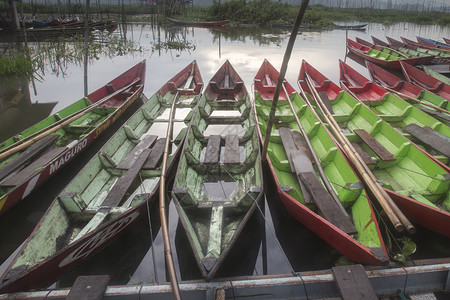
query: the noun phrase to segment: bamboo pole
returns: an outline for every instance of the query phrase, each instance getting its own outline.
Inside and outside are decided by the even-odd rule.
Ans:
[[[317,169],[322,180],[328,192],[334,201],[347,218],[351,221],[351,219],[344,207],[334,191],[329,181],[327,176],[326,176],[319,160],[305,131],[303,127],[295,110],[285,87],[283,83],[283,89],[287,97],[288,102],[292,112],[296,120],[296,122],[303,136],[312,155],[316,165]]]
[[[413,233],[415,232],[415,228],[404,215],[382,187],[377,181],[375,177],[343,133],[342,132],[339,126],[322,102],[308,74],[306,74],[306,81],[317,104],[319,109],[326,120],[326,121],[330,126],[348,155],[349,158],[355,167],[368,188],[369,188],[384,210],[396,230],[400,232],[406,228],[408,232]],[[300,86],[302,93],[306,95]]]
[[[433,104],[422,101],[414,97],[409,96],[403,93],[397,91],[388,87],[383,87],[387,90],[392,93],[394,93],[402,98],[406,98],[408,100],[419,103],[423,105],[428,106],[444,113],[450,114],[450,111]]]
[[[262,153],[262,160],[267,160],[267,150],[274,120],[273,121],[274,117],[281,88],[286,72],[288,63],[291,55],[295,40],[308,4],[310,0],[302,0],[302,2],[290,36],[283,60],[278,79],[276,88],[275,90],[271,108],[268,119],[267,128],[266,130]],[[288,95],[285,96],[288,97]]]
[[[140,79],[136,79],[131,83],[126,86],[107,96],[101,99],[94,104],[91,105],[82,110],[75,113],[66,117],[51,125],[51,126],[39,131],[36,133],[11,145],[4,149],[0,153],[0,160],[1,160],[27,147],[33,143],[54,132],[59,129],[76,120],[87,113],[91,111],[97,107],[107,102],[112,98],[127,89],[136,84]]]
[[[164,245],[164,249],[166,261],[167,266],[174,299],[181,299],[181,295],[179,289],[177,277],[172,255],[167,222],[167,216],[165,204],[165,191],[168,154],[171,142],[173,130],[173,121],[176,107],[175,106],[179,95],[178,91],[173,101],[171,108],[169,120],[169,125],[167,129],[165,146],[164,151],[162,165],[161,170],[159,198],[160,219]]]

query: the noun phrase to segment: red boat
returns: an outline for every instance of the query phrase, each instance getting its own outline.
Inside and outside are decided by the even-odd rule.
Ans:
[[[444,42],[448,45],[450,45],[450,39],[446,38],[443,38]]]
[[[382,51],[365,46],[357,42],[347,38],[347,47],[349,51],[362,58],[366,60],[371,62],[376,63],[386,68],[391,69],[400,69],[400,61],[413,65],[420,64],[429,64],[434,57],[433,56],[425,57],[404,58],[397,55],[391,55],[387,53],[383,53]]]
[[[426,140],[422,140],[412,135],[408,132],[408,125],[413,124],[423,127],[428,126],[431,130],[428,132],[437,136],[443,135],[450,140],[450,127],[422,111],[413,104],[408,103],[396,95],[391,93],[377,84],[372,82],[345,63],[339,60],[340,78],[340,84],[342,88],[350,93],[362,103],[366,104],[371,110],[413,142],[421,146],[419,149],[450,173],[450,167],[442,162],[441,160],[445,161],[449,164],[450,150],[450,143],[443,138],[437,137],[433,139],[428,136]]]
[[[140,97],[143,90],[145,78],[145,59],[102,87],[91,93],[87,97],[80,100],[38,123],[20,133],[17,137],[13,137],[3,142],[0,146],[0,203],[0,215],[15,205],[32,191],[45,182],[70,161],[83,151],[129,107],[136,99]],[[31,144],[25,148],[26,143]]]
[[[450,199],[450,188],[448,182],[450,175],[441,165],[437,164],[397,131],[382,120],[364,104],[360,103],[355,99],[303,60],[299,76],[299,86],[308,93],[312,93],[306,83],[306,74],[311,78],[312,88],[323,98],[328,98],[333,116],[340,128],[351,141],[359,145],[357,151],[361,157],[368,155],[370,159],[377,158],[372,162],[366,158],[362,158],[378,181],[384,183],[384,189],[405,215],[412,221],[424,227],[450,238],[450,229],[448,225],[450,221],[449,205]],[[360,134],[364,128],[368,134],[362,138]],[[436,190],[432,182],[443,184]],[[387,153],[391,153],[393,157],[382,158]],[[373,144],[370,137],[378,142]],[[394,143],[398,145],[391,149]]]
[[[169,114],[171,104],[175,102],[175,107],[190,111],[198,102],[203,84],[197,65],[194,61],[166,83],[114,134],[62,191],[52,203],[31,234],[13,257],[5,272],[0,277],[0,293],[10,293],[46,287],[96,253],[122,234],[142,217],[147,217],[149,206],[158,198],[164,148],[166,140],[165,132],[169,121],[163,114]],[[190,115],[186,112],[185,117],[175,120],[173,140],[177,150],[170,153],[167,161],[167,174],[172,175],[171,171],[178,158]]]
[[[440,49],[442,49],[446,51],[450,51],[450,46],[446,44],[440,42],[425,38],[417,36],[416,38],[418,42],[425,46]]]
[[[401,94],[423,101],[428,102],[432,104],[443,108],[450,111],[450,102],[447,100],[432,93],[427,91],[420,87],[410,83],[370,62],[366,62],[366,65],[372,80],[374,82],[381,85],[386,88],[392,89]],[[440,113],[435,110],[420,108],[423,110],[442,120],[446,120],[450,125],[450,117],[448,114],[444,114]]]
[[[285,79],[279,99],[275,116],[276,122],[272,129],[272,135],[269,141],[267,159],[269,166],[277,187],[277,191],[283,204],[292,216],[344,255],[353,261],[368,264],[386,264],[388,259],[382,238],[378,227],[377,220],[365,190],[344,157],[342,153],[337,147],[333,138],[314,112]],[[357,231],[351,226],[344,229],[341,222],[335,222],[329,218],[329,214],[318,214],[321,210],[320,199],[330,199],[327,207],[337,215],[343,214],[338,208],[333,209],[333,201],[321,182],[317,181],[316,171],[308,171],[313,174],[307,182],[316,192],[308,193],[303,186],[300,171],[293,161],[299,159],[306,165],[311,163],[309,159],[298,153],[307,148],[308,153],[320,151],[316,156],[330,158],[325,161],[318,158],[319,164],[327,164],[327,169],[332,170],[339,165],[340,169],[339,179],[326,170],[320,177],[326,182],[340,182],[341,186],[353,185],[355,193],[346,194],[342,188],[336,189],[337,200],[345,203],[349,215],[355,225]],[[259,124],[258,128],[260,139],[264,143],[267,121],[272,103],[279,72],[265,59],[254,79],[255,93],[255,105]],[[309,136],[311,147],[304,146],[300,147],[297,142],[298,138],[302,131],[298,123],[306,130],[311,129],[311,124],[315,124],[313,132]],[[297,123],[286,97],[289,97],[299,119]],[[357,197],[351,201],[347,198],[350,194]],[[325,155],[329,151],[335,151],[334,155]],[[285,139],[290,139],[293,143],[287,143]],[[296,135],[296,142],[291,140]],[[320,196],[315,193],[323,191]],[[311,194],[310,198],[306,196]]]
[[[374,44],[382,46],[388,47],[392,46],[390,44],[385,42],[380,39],[377,38],[373,36],[371,36],[372,40]]]
[[[450,100],[450,85],[446,84],[430,75],[418,69],[413,66],[403,63],[401,63],[401,68],[403,73],[405,77],[409,82],[414,84],[427,90],[447,100]]]

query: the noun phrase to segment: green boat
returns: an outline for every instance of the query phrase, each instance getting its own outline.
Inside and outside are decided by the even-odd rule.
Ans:
[[[323,102],[328,103],[329,111],[347,138],[352,144],[378,181],[389,195],[408,218],[424,227],[428,228],[450,238],[450,229],[448,225],[450,221],[450,175],[443,166],[437,163],[396,130],[374,113],[368,107],[334,84],[305,61],[303,61],[298,79],[299,86],[303,91],[320,95]],[[312,106],[316,107],[316,102],[311,101]],[[310,78],[311,83],[306,82]]]
[[[374,83],[340,60],[339,62],[341,87],[357,99],[369,107],[375,113],[410,140],[424,149],[425,153],[434,159],[438,162],[442,162],[447,171],[450,171],[450,127],[397,96],[378,85]]]
[[[352,261],[365,264],[387,264],[388,258],[375,215],[365,189],[344,156],[334,139],[320,121],[315,113],[286,80],[277,104],[273,125],[267,147],[267,160],[281,200],[289,213],[295,218]],[[279,72],[265,59],[254,80],[255,94],[255,107],[258,120],[260,137],[263,143],[266,137],[267,125]],[[309,140],[314,153],[307,146]],[[299,117],[300,127],[296,120],[295,114]],[[292,110],[287,97],[292,101]]]
[[[140,97],[144,86],[146,65],[144,60],[93,92],[56,113],[50,116],[0,144],[0,216],[53,176],[65,165],[83,151],[123,113],[134,101]]]
[[[421,67],[424,72],[429,75],[433,77],[446,84],[450,85],[450,78],[438,72],[427,66],[423,65]],[[449,56],[450,58],[450,55]]]
[[[158,198],[162,159],[172,103],[175,101],[174,144],[168,158],[167,169],[169,173],[176,164],[189,122],[192,109],[198,102],[203,83],[195,60],[169,81],[159,90],[127,121],[74,178],[53,202],[32,233],[15,256],[4,274],[0,278],[0,293],[9,293],[40,288],[53,283],[57,278],[73,269],[89,256],[99,251],[136,222],[139,218],[147,216],[149,206]]]
[[[194,114],[185,141],[173,187],[172,193],[181,223],[186,233],[201,273],[206,280],[211,280],[219,268],[263,196],[263,183],[259,144],[254,115],[249,95],[242,80],[230,63],[226,61],[209,82]]]

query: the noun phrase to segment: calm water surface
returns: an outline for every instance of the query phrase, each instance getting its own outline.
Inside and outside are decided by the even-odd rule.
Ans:
[[[88,92],[93,91],[114,77],[142,60],[147,58],[147,74],[144,93],[148,98],[171,77],[193,60],[197,60],[205,84],[225,61],[229,59],[251,92],[253,79],[264,59],[268,59],[276,68],[280,68],[290,32],[282,29],[234,28],[220,30],[200,28],[172,28],[168,30],[158,29],[147,24],[133,24],[118,28],[113,34],[131,41],[141,51],[133,51],[121,56],[99,55],[88,64]],[[283,274],[295,271],[317,270],[334,266],[341,256],[312,233],[290,217],[281,205],[277,196],[270,192],[274,190],[270,176],[266,176],[266,186],[268,190],[265,203],[261,207],[261,212],[254,215],[219,272],[218,277],[243,275]],[[112,284],[131,284],[143,282],[166,282],[166,277],[162,238],[160,233],[158,210],[152,209],[149,218],[142,221],[127,234],[87,261],[79,268],[61,279],[57,286],[70,286],[77,275],[110,274]],[[338,82],[338,60],[346,58],[346,37],[353,38],[358,37],[371,41],[371,35],[383,39],[385,35],[398,39],[402,36],[412,39],[417,35],[439,40],[443,37],[450,37],[450,29],[436,26],[422,26],[402,23],[391,26],[384,26],[380,24],[369,24],[366,31],[349,31],[337,30],[317,32],[300,32],[297,38],[286,75],[287,80],[298,90],[296,82],[302,58],[307,61],[333,81]],[[13,232],[0,231],[0,263],[4,262],[26,238],[54,198],[89,159],[129,116],[130,111],[103,138],[92,145],[89,151],[61,171],[58,176],[34,192],[16,208],[0,219],[0,227],[5,228],[14,228]],[[42,81],[35,83],[36,93],[31,92],[31,102],[46,103],[57,102],[53,109],[53,113],[70,104],[84,95],[84,71],[82,62],[64,61],[56,66],[49,62],[44,69]],[[169,203],[169,224],[175,261],[181,280],[201,278],[185,234],[178,222],[178,218],[174,205]],[[165,41],[169,39],[188,42],[196,46],[194,50],[167,50],[153,51],[152,47],[158,40]],[[365,68],[348,58],[348,64],[368,77]],[[413,239],[430,239],[434,235],[426,231],[423,235],[419,234]],[[426,257],[425,247],[433,247],[424,242],[426,246],[417,252]]]

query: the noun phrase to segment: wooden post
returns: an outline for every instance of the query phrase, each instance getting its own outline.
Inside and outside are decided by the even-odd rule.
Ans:
[[[16,6],[15,1],[16,0],[11,0],[9,1],[11,9],[11,13],[13,24],[15,27],[15,29],[20,29],[20,25],[18,15]]]
[[[304,15],[306,10],[309,0],[302,0],[302,2],[290,36],[281,67],[272,103],[270,114],[269,114],[262,154],[262,161],[267,159],[266,155],[274,119],[276,109],[279,96],[282,86],[286,72],[288,63],[291,55],[295,40],[297,35]]]

